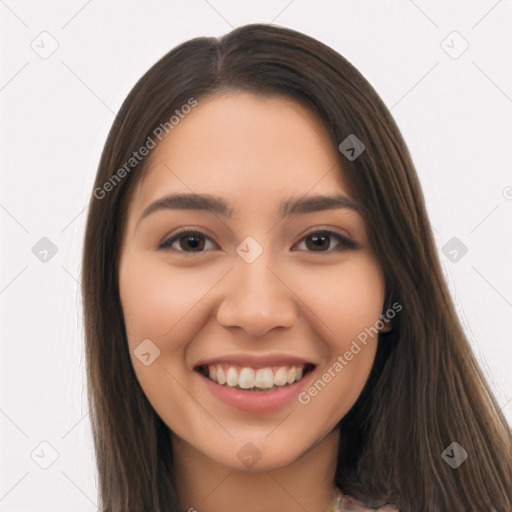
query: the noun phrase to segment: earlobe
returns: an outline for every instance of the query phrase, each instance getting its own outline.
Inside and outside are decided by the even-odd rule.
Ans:
[[[391,307],[392,301],[392,293],[386,294],[388,298],[386,302],[386,306],[381,315],[381,319],[383,326],[379,330],[380,333],[388,333],[393,331],[393,321],[392,319],[395,315],[395,310]],[[393,313],[391,317],[390,310],[392,314]]]
[[[385,320],[383,320],[384,326],[382,329],[379,329],[379,332],[383,333],[387,333],[392,332],[393,329],[391,320],[388,319],[387,321]]]

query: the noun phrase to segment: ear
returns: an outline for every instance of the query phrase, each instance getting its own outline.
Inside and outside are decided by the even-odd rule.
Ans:
[[[384,326],[378,331],[382,333],[387,333],[393,331],[393,322],[391,318],[387,318],[387,313],[390,308],[391,303],[392,299],[392,293],[385,292],[387,293],[385,295],[384,308],[381,315],[381,319],[384,324]]]
[[[393,331],[392,330],[392,321],[390,320],[386,321],[383,321],[384,325],[384,327],[383,328],[378,331],[384,333],[385,333]]]

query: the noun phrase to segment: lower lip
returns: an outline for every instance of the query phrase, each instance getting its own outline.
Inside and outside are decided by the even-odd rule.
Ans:
[[[294,401],[313,375],[313,371],[310,371],[300,380],[290,385],[284,386],[273,391],[263,392],[245,391],[221,385],[199,373],[198,374],[205,382],[208,389],[213,395],[226,404],[237,408],[243,411],[253,413],[270,413],[275,412],[285,407]]]

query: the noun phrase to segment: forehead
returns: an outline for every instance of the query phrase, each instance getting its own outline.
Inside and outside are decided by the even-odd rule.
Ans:
[[[227,197],[236,208],[261,208],[267,203],[274,203],[285,195],[302,195],[312,191],[319,193],[348,192],[342,176],[337,152],[320,120],[308,109],[293,99],[281,96],[258,96],[241,91],[200,99],[196,107],[180,121],[150,155],[146,174],[139,184],[134,199],[139,209],[162,194],[176,191],[206,193]]]

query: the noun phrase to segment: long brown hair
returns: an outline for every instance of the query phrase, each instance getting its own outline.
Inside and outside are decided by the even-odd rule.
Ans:
[[[352,133],[366,145],[365,151],[352,162],[339,152],[340,165],[353,197],[364,205],[368,237],[384,271],[387,297],[403,305],[390,334],[379,338],[377,355],[369,379],[356,404],[339,423],[340,444],[335,483],[343,491],[370,504],[393,503],[408,511],[476,512],[512,510],[511,440],[508,426],[479,369],[462,328],[443,277],[420,186],[409,152],[389,111],[367,80],[341,55],[315,39],[283,27],[255,24],[237,28],[220,39],[201,37],[180,44],[150,68],[129,93],[115,119],[102,154],[89,207],[83,256],[83,299],[89,403],[99,479],[100,510],[107,512],[180,511],[174,480],[169,429],[151,407],[136,378],[129,355],[118,284],[118,263],[130,195],[147,167],[147,158],[127,168],[133,152],[147,144],[157,126],[167,123],[174,112],[190,102],[218,93],[236,91],[293,97],[315,113],[324,124],[335,148]],[[440,454],[454,441],[468,453],[468,459],[454,470]]]

